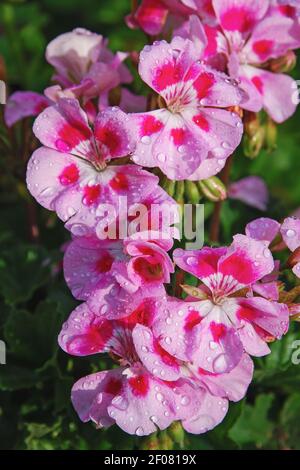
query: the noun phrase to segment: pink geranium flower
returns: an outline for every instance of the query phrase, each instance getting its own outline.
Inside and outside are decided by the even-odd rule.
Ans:
[[[172,355],[159,343],[150,329],[157,315],[157,306],[162,303],[154,298],[143,298],[138,308],[132,309],[129,316],[120,320],[111,321],[102,316],[96,316],[84,303],[73,312],[59,335],[60,346],[70,354],[81,356],[106,352],[112,355],[119,364],[119,368],[90,375],[79,380],[72,388],[72,402],[82,421],[92,420],[100,427],[107,427],[115,423],[128,433],[140,436],[149,434],[159,429],[166,429],[174,420],[181,420],[185,430],[197,434],[205,432],[216,426],[225,417],[228,407],[228,399],[236,401],[243,397],[252,378],[253,364],[246,354],[234,371],[221,376],[188,369],[188,364]]]
[[[174,352],[174,348],[187,355],[200,367],[207,371],[214,373],[228,372],[237,365],[245,349],[250,355],[261,356],[266,354],[270,351],[266,343],[270,339],[279,338],[287,331],[289,313],[286,305],[268,300],[262,297],[251,297],[251,286],[274,270],[274,262],[270,251],[267,246],[267,242],[256,241],[243,235],[236,235],[231,246],[227,248],[204,248],[198,251],[186,251],[179,249],[174,251],[174,260],[178,266],[200,279],[202,283],[199,289],[202,300],[187,302],[187,307],[182,310],[181,319],[177,319],[177,325],[167,321],[168,316],[175,313],[171,305],[161,317],[160,332],[156,331],[164,342],[169,338],[166,348],[170,353]],[[248,289],[250,297],[245,295]]]
[[[137,10],[126,17],[126,22],[129,27],[134,28],[140,28],[149,35],[156,35],[162,32],[163,30],[167,32],[168,28],[180,25],[185,20],[192,14],[196,14],[208,21],[215,20],[214,12],[211,0],[142,0]]]
[[[67,99],[62,99],[54,106],[49,107],[39,115],[34,124],[34,133],[45,146],[35,151],[29,162],[27,172],[27,182],[29,190],[39,203],[48,209],[55,210],[60,218],[66,223],[66,227],[76,235],[91,233],[103,216],[102,204],[110,204],[118,208],[119,196],[126,196],[128,205],[139,203],[153,192],[157,186],[158,178],[133,165],[107,165],[110,159],[114,159],[128,155],[133,151],[134,145],[129,128],[129,117],[118,108],[110,108],[98,114],[93,129],[89,125],[85,112],[81,109],[77,100]]]
[[[100,91],[111,89],[121,83],[129,83],[132,78],[126,66],[122,63],[128,54],[121,53],[113,54],[107,47],[108,41],[102,36],[82,28],[77,28],[70,32],[58,36],[48,44],[46,51],[46,60],[55,68],[56,72],[53,79],[64,88],[69,88],[75,86],[86,86],[88,81],[90,89],[85,91],[85,95],[89,95],[90,98],[98,96]]]
[[[115,56],[107,47],[107,40],[100,35],[81,28],[78,28],[72,31],[58,36],[48,44],[46,51],[46,59],[56,69],[53,79],[57,84],[45,89],[45,96],[35,92],[19,91],[14,93],[10,96],[5,109],[5,120],[7,125],[11,126],[21,119],[30,116],[37,116],[44,108],[56,102],[61,98],[75,98],[80,100],[88,112],[90,107],[95,108],[91,100],[95,98],[106,102],[108,91],[122,83],[128,83],[132,81],[132,77],[123,61],[127,58],[127,54],[118,52]]]
[[[96,292],[99,299],[102,291],[109,285],[113,284],[124,289],[124,294],[116,296],[112,311],[115,316],[118,311],[116,307],[117,302],[124,304],[124,298],[131,296],[139,289],[144,290],[159,290],[162,284],[170,282],[170,275],[174,270],[173,264],[167,253],[173,245],[173,239],[163,239],[162,234],[156,233],[150,234],[147,240],[147,234],[138,233],[124,240],[100,240],[95,237],[85,237],[75,238],[67,247],[64,258],[64,268],[65,278],[74,296],[81,300],[87,300]],[[128,315],[123,311],[123,316]]]
[[[283,240],[285,246],[289,248],[293,252],[300,247],[300,219],[296,217],[287,217],[281,224],[274,220],[267,218],[262,218],[256,219],[248,224],[246,227],[246,234],[257,240],[264,240],[270,243],[280,234]],[[297,262],[292,269],[295,275],[300,278],[300,262]]]
[[[299,21],[295,15],[296,9],[287,2],[283,5],[273,6],[269,0],[213,0],[213,5],[218,22],[218,27],[204,26],[207,36],[207,45],[203,57],[209,62],[214,56],[222,54],[227,57],[230,76],[240,81],[240,86],[249,94],[249,99],[241,104],[244,109],[256,112],[264,108],[274,121],[281,123],[294,113],[297,105],[293,97],[297,87],[293,79],[283,73],[273,73],[267,70],[267,61],[284,56],[287,52],[300,46],[300,34]]]
[[[240,142],[243,130],[240,118],[234,113],[223,108],[240,104],[243,97],[241,90],[225,75],[210,68],[198,60],[200,54],[191,41],[175,37],[170,44],[164,41],[158,42],[144,48],[140,55],[139,73],[145,82],[160,95],[161,109],[146,113],[137,114],[132,118],[137,130],[137,144],[132,159],[137,163],[147,167],[153,167],[158,166],[170,179],[191,179],[196,180],[206,178],[217,173],[224,165],[228,156],[233,152]]]

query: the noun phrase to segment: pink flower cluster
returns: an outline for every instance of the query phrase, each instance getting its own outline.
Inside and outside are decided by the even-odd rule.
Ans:
[[[258,111],[264,108],[276,122],[282,122],[294,112],[296,106],[292,100],[294,82],[286,75],[270,71],[271,61],[300,46],[300,27],[296,7],[291,2],[242,0],[143,0],[137,10],[126,18],[130,27],[140,27],[152,35],[174,28],[172,41],[158,40],[144,47],[139,56],[138,71],[143,81],[151,88],[156,99],[154,107],[147,107],[145,97],[133,95],[125,86],[133,79],[124,61],[129,54],[110,52],[103,37],[80,28],[55,38],[47,47],[46,58],[55,69],[54,83],[42,96],[32,92],[18,92],[12,95],[6,107],[5,118],[9,126],[27,116],[37,116],[32,130],[42,146],[33,153],[27,168],[27,184],[30,192],[43,207],[56,212],[73,236],[64,253],[64,272],[66,281],[76,299],[83,301],[70,315],[59,336],[59,344],[64,351],[75,356],[107,353],[119,366],[81,378],[72,388],[72,402],[82,421],[94,421],[98,427],[107,427],[115,423],[126,432],[142,436],[167,427],[174,421],[181,421],[184,430],[196,434],[208,431],[222,421],[227,412],[229,401],[237,401],[243,398],[252,379],[253,367],[251,356],[263,356],[271,352],[267,343],[279,338],[289,330],[289,307],[280,301],[277,280],[278,262],[274,262],[269,245],[280,231],[287,246],[294,252],[300,245],[299,219],[286,219],[282,226],[269,219],[260,219],[249,224],[244,235],[235,235],[231,246],[190,251],[175,249],[172,260],[169,253],[173,246],[172,236],[164,231],[175,221],[165,222],[163,208],[174,206],[175,202],[159,185],[157,171],[146,171],[141,167],[158,168],[170,179],[199,181],[217,174],[240,143],[243,131],[240,109]],[[142,203],[147,208],[143,221],[151,219],[150,205],[157,204],[162,207],[162,216],[156,228],[109,240],[104,235],[116,219],[130,221],[131,215],[122,211],[122,196],[133,207]],[[197,278],[197,287],[183,286],[189,296],[184,300],[168,295],[164,285],[170,283],[175,265]],[[260,189],[260,199],[248,189],[255,183],[252,176],[241,187],[232,185],[231,194],[259,208],[265,209],[267,195],[263,182],[255,180]],[[107,204],[115,208],[114,217],[103,221]],[[118,106],[113,106],[111,95],[118,96]],[[299,264],[293,269],[299,276]]]

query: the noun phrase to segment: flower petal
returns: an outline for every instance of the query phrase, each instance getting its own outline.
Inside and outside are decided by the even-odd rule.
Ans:
[[[114,397],[114,395],[122,385],[122,369],[120,368],[114,370],[98,372],[79,379],[74,385],[72,389],[71,396],[72,403],[81,420],[85,422],[92,420],[100,427],[107,427],[114,424],[114,420],[108,416],[107,408]]]
[[[242,179],[231,184],[228,189],[228,196],[232,199],[237,199],[252,207],[256,208],[263,211],[267,210],[267,205],[269,197],[268,190],[266,185],[262,178],[255,176],[250,176]]]
[[[247,389],[253,378],[254,364],[250,357],[244,353],[240,361],[234,369],[227,373],[219,374],[209,373],[201,369],[198,370],[199,377],[202,383],[207,387],[211,394],[220,397],[222,397],[235,402],[240,400],[245,396]]]
[[[205,392],[202,397],[199,408],[193,418],[186,420],[182,422],[183,427],[187,432],[195,434],[201,434],[207,432],[217,426],[224,418],[228,410],[228,400],[221,398],[212,396],[209,392]]]
[[[94,130],[95,137],[101,157],[107,159],[126,156],[134,150],[134,143],[129,128],[129,118],[120,108],[112,107],[114,108],[107,109],[97,115]]]
[[[78,101],[74,99],[69,99],[63,98],[58,101],[56,105],[49,107],[38,116],[34,123],[33,130],[36,136],[41,142],[44,145],[61,152],[71,153],[92,160],[95,154],[91,141],[92,136],[92,132],[88,124],[88,120],[85,112],[81,109]]]
[[[151,374],[164,380],[171,381],[177,380],[180,376],[180,365],[179,361],[160,346],[159,342],[155,339],[151,330],[145,326],[137,324],[134,329],[132,334],[133,336],[133,340],[136,351],[141,361]]]
[[[250,66],[243,67],[243,71],[248,79],[252,81],[262,96],[263,106],[266,111],[276,123],[281,123],[293,115],[296,109],[298,102],[297,85],[293,79],[287,75],[279,73],[273,73],[265,70]],[[247,110],[247,103],[243,104]]]
[[[271,243],[279,233],[280,225],[276,220],[262,217],[254,220],[247,224],[245,232],[247,236],[257,240],[266,241]]]
[[[9,97],[4,109],[4,114],[5,122],[9,128],[10,127],[20,120],[27,117],[36,116],[51,104],[49,100],[44,96],[38,93],[27,91],[29,92],[24,92],[20,91],[14,93]]]
[[[296,250],[300,245],[300,219],[292,217],[287,217],[284,221],[280,229],[281,234],[284,241],[288,248],[292,251]]]
[[[278,339],[279,339],[286,333],[289,326],[289,312],[287,306],[283,304],[269,301],[263,298],[257,297],[246,299],[236,299],[238,305],[238,309],[236,313],[237,318],[246,322],[249,322],[262,329],[268,334]]]

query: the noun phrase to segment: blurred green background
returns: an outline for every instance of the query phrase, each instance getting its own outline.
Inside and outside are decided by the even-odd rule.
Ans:
[[[70,403],[70,389],[75,380],[84,375],[111,366],[110,360],[102,357],[73,359],[58,349],[57,336],[62,323],[76,304],[65,285],[61,271],[61,246],[68,238],[68,234],[54,215],[37,206],[24,187],[24,174],[26,162],[29,156],[27,143],[24,139],[24,127],[30,130],[30,120],[18,125],[9,141],[4,126],[0,126],[0,314],[0,338],[7,343],[7,365],[0,365],[0,449],[134,449],[148,444],[142,440],[129,436],[115,427],[105,431],[94,429],[93,424],[81,424]],[[84,27],[109,37],[112,50],[139,50],[147,40],[142,32],[128,30],[124,23],[124,15],[130,11],[130,0],[72,0],[2,1],[0,6],[0,78],[6,81],[10,92],[17,90],[42,91],[49,83],[52,71],[44,59],[45,46],[53,37],[77,27]],[[227,417],[219,427],[203,436],[185,435],[184,445],[185,449],[300,449],[300,365],[292,365],[293,341],[300,338],[299,325],[292,325],[290,332],[282,341],[272,345],[272,355],[256,361],[255,379],[245,400],[231,406]],[[247,159],[240,149],[234,163],[232,176],[234,180],[250,174],[260,175],[265,179],[271,194],[268,215],[281,219],[300,206],[300,141],[299,112],[279,128],[277,149],[272,152],[263,149],[256,160]],[[223,207],[221,237],[223,243],[229,243],[233,234],[244,231],[245,223],[263,214],[236,201],[226,201]],[[37,219],[40,235],[33,240],[28,228]],[[284,279],[290,289],[295,281],[286,274]],[[211,213],[212,204],[206,203],[206,217]],[[300,64],[293,73],[295,78],[300,78]],[[141,81],[132,85],[137,92],[142,88]],[[163,433],[157,437],[167,443],[168,436]]]

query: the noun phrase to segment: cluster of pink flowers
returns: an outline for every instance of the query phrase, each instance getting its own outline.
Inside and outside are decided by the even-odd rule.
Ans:
[[[246,229],[246,235],[235,235],[230,246],[189,251],[177,248],[171,257],[173,238],[167,230],[172,221],[165,224],[164,211],[157,227],[122,237],[117,232],[112,240],[104,237],[114,220],[130,219],[130,214],[123,214],[119,201],[124,196],[131,207],[143,203],[148,210],[142,217],[151,222],[151,204],[157,204],[164,208],[177,204],[160,186],[157,168],[170,179],[197,181],[217,175],[240,143],[243,133],[242,109],[257,112],[264,109],[278,124],[292,115],[297,106],[292,98],[294,82],[289,76],[275,71],[274,64],[277,59],[291,60],[290,51],[300,46],[300,26],[296,2],[260,0],[142,0],[137,10],[127,17],[128,26],[141,28],[151,36],[174,33],[171,41],[157,40],[140,51],[138,70],[142,79],[153,91],[155,106],[148,107],[144,97],[135,95],[124,86],[133,79],[124,61],[130,54],[110,52],[103,36],[80,29],[59,36],[48,45],[45,57],[55,69],[54,80],[56,84],[46,89],[43,96],[32,92],[15,92],[7,103],[5,118],[9,126],[27,116],[37,116],[32,130],[43,146],[34,152],[28,164],[27,183],[30,192],[43,207],[56,212],[73,236],[64,253],[65,279],[75,298],[83,302],[72,313],[59,334],[59,344],[64,351],[75,356],[107,353],[119,366],[81,378],[73,387],[71,398],[81,420],[94,422],[99,427],[107,427],[115,423],[126,432],[142,436],[166,428],[174,421],[180,421],[186,431],[198,434],[210,430],[224,419],[229,403],[243,398],[252,379],[253,367],[251,356],[264,356],[270,352],[268,342],[278,339],[287,332],[292,308],[279,301],[278,261],[274,262],[270,244],[281,233],[281,244],[295,253],[300,245],[300,219],[288,218],[282,224],[265,218],[251,222]],[[231,194],[261,209],[265,208],[267,197],[265,187],[250,176],[241,186],[231,185]],[[166,294],[165,284],[170,283],[175,264],[198,279],[198,287],[183,286],[188,295],[184,300]],[[109,204],[115,208],[114,216],[103,223],[105,208]],[[260,202],[249,191],[254,184],[260,187]],[[292,270],[300,278],[300,257]],[[142,167],[157,169],[146,171]]]

